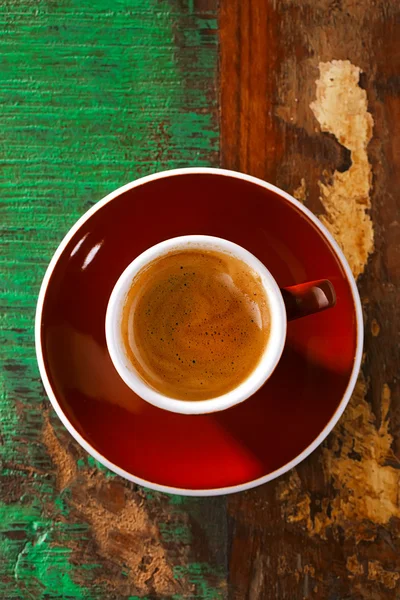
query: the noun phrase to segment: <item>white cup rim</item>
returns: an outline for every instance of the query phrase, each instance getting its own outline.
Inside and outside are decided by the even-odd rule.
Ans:
[[[280,360],[285,344],[287,324],[285,307],[281,293],[273,276],[261,261],[240,245],[219,237],[204,235],[187,235],[168,239],[149,248],[134,259],[126,268],[113,288],[106,311],[105,327],[107,347],[114,366],[122,379],[135,393],[148,402],[162,409],[183,414],[204,414],[224,410],[236,405],[251,397],[269,378]],[[183,249],[215,250],[240,259],[259,275],[267,298],[271,319],[270,330],[266,346],[258,363],[248,377],[234,389],[220,396],[207,400],[189,401],[168,397],[149,386],[136,371],[125,352],[121,331],[122,312],[127,295],[136,276],[153,261],[172,252]]]
[[[362,308],[357,286],[348,263],[341,249],[329,231],[310,210],[288,193],[269,183],[253,176],[230,170],[211,167],[189,167],[163,171],[137,179],[111,192],[87,211],[73,226],[62,240],[51,260],[44,276],[38,297],[35,320],[35,346],[40,375],[46,392],[56,413],[66,428],[78,443],[92,456],[107,468],[129,481],[160,492],[190,496],[216,496],[245,491],[271,481],[295,467],[316,449],[332,430],[342,415],[350,399],[356,383],[362,360],[364,332]],[[60,404],[51,384],[45,364],[41,333],[43,309],[48,285],[59,260],[70,241],[91,216],[122,194],[147,183],[168,177],[199,174],[223,176],[248,182],[274,193],[287,201],[306,216],[325,238],[334,252],[343,269],[351,291],[355,310],[357,337],[356,350],[352,370],[347,387],[335,412],[318,436],[298,455],[274,471],[255,479],[236,485],[217,488],[193,489],[170,486],[149,481],[130,473],[112,462],[95,449],[79,432],[69,420]]]

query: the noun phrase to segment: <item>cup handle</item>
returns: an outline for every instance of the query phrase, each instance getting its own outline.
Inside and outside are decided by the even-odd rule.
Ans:
[[[284,288],[281,291],[286,309],[288,321],[313,314],[335,306],[336,300],[336,293],[333,284],[328,280],[317,280],[297,285]]]

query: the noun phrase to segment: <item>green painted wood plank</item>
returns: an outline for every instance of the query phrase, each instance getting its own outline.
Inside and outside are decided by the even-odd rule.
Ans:
[[[216,7],[196,10],[194,2],[157,0],[63,0],[5,0],[0,6],[0,221],[1,237],[0,270],[0,597],[8,600],[37,599],[170,598],[196,598],[215,599],[225,597],[224,558],[217,539],[224,529],[208,534],[209,557],[197,552],[193,526],[200,526],[204,514],[212,507],[215,524],[224,522],[223,503],[210,504],[157,494],[124,484],[77,447],[51,413],[40,382],[34,354],[33,331],[36,298],[47,263],[66,231],[85,210],[110,191],[137,177],[166,168],[194,165],[217,165],[219,152],[216,79],[217,67]],[[106,490],[124,495],[126,521],[134,515],[133,524],[144,520],[143,545],[153,556],[150,566],[135,564],[135,548],[128,556],[110,542],[111,536],[123,535],[126,528],[100,501]],[[86,505],[78,500],[82,489],[88,499]],[[150,536],[152,522],[159,524]]]

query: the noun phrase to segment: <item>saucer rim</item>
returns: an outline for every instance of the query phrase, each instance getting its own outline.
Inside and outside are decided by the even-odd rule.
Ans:
[[[312,453],[324,440],[332,430],[342,415],[350,399],[355,386],[361,365],[363,349],[364,329],[361,302],[357,286],[349,265],[341,249],[328,230],[310,210],[288,193],[271,184],[256,177],[235,171],[210,167],[188,167],[162,171],[133,180],[108,194],[82,215],[70,229],[62,240],[52,257],[43,278],[38,297],[35,319],[35,346],[40,375],[47,395],[58,417],[72,436],[90,455],[116,474],[132,482],[159,492],[189,496],[216,496],[235,493],[248,490],[273,480],[295,467]],[[58,262],[69,242],[87,220],[104,206],[127,191],[156,180],[174,176],[204,174],[225,176],[245,181],[262,187],[282,197],[300,210],[321,232],[336,255],[344,271],[351,290],[356,320],[356,349],[352,370],[347,387],[332,417],[319,434],[303,451],[283,466],[261,477],[236,485],[219,488],[181,488],[160,484],[143,479],[132,474],[113,463],[95,449],[74,427],[64,412],[51,385],[45,365],[42,343],[42,318],[45,298],[49,282]]]

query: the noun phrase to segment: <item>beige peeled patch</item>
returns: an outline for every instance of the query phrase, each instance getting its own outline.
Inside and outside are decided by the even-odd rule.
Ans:
[[[338,494],[331,500],[325,499],[321,501],[320,511],[311,516],[311,496],[303,487],[297,472],[293,471],[289,480],[279,493],[283,517],[290,523],[302,523],[310,533],[327,540],[327,529],[339,526],[345,531],[346,537],[354,537],[360,541],[366,539],[371,527],[367,524],[386,525],[392,517],[400,518],[400,509],[398,503],[398,491],[400,487],[400,475],[399,470],[385,463],[388,458],[394,458],[391,448],[393,438],[389,431],[388,415],[390,404],[390,391],[386,383],[383,387],[381,399],[381,425],[377,427],[376,419],[366,399],[366,383],[361,375],[353,396],[340,423],[331,433],[331,448],[323,448],[324,470],[332,480]],[[357,460],[357,456],[363,456],[362,460]]]
[[[368,212],[371,206],[370,195],[372,174],[367,152],[367,147],[372,135],[373,119],[368,109],[366,92],[359,86],[360,68],[347,61],[333,61],[319,64],[320,76],[316,83],[316,100],[311,104],[311,108],[323,132],[328,132],[334,135],[341,144],[350,151],[352,164],[350,168],[343,173],[335,171],[331,185],[320,182],[321,201],[327,213],[319,218],[333,235],[345,254],[355,277],[361,274],[374,247],[372,222]]]

